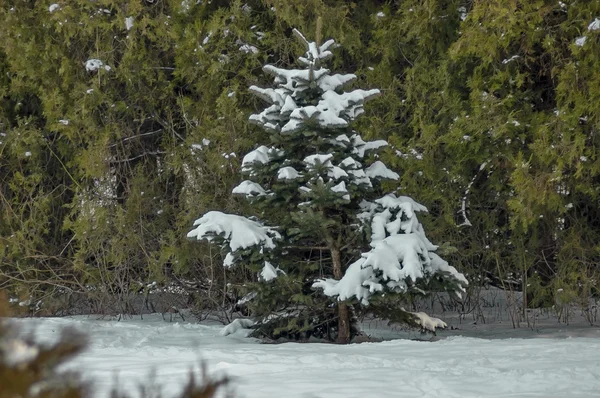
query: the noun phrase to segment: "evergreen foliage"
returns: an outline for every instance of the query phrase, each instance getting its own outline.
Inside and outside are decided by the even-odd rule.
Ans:
[[[398,180],[399,176],[378,159],[377,151],[389,144],[383,140],[365,142],[354,128],[354,120],[364,112],[364,102],[380,94],[378,89],[343,91],[343,87],[357,78],[352,74],[332,74],[324,66],[336,46],[334,40],[320,41],[321,25],[317,24],[317,42],[309,42],[298,30],[293,32],[306,47],[306,55],[298,59],[304,69],[285,69],[267,64],[262,70],[274,76],[274,88],[249,87],[251,91],[270,104],[265,110],[250,117],[251,121],[270,133],[270,147],[263,145],[244,156],[241,171],[248,178],[233,189],[232,193],[242,195],[249,200],[262,221],[277,227],[268,227],[240,216],[211,212],[196,221],[196,228],[187,235],[192,238],[216,240],[226,252],[225,265],[245,264],[258,272],[264,284],[254,286],[253,311],[258,320],[257,331],[272,338],[284,332],[294,335],[303,331],[308,336],[335,338],[338,342],[347,343],[351,337],[351,299],[367,305],[371,295],[383,291],[395,293],[423,292],[433,278],[451,292],[462,292],[468,281],[433,252],[437,249],[426,237],[415,213],[428,210],[410,198],[391,194],[380,197],[382,181]],[[306,285],[311,282],[327,296],[338,298],[336,312],[320,295],[309,291]],[[372,250],[360,255],[369,242]],[[337,317],[337,329],[332,325]]]
[[[0,288],[31,304],[30,313],[57,314],[50,301],[55,297],[83,295],[97,303],[96,310],[133,313],[131,299],[155,280],[160,285],[175,283],[208,299],[201,302],[226,307],[237,301],[237,289],[255,276],[242,267],[223,272],[223,258],[207,245],[190,244],[181,238],[196,215],[212,210],[249,214],[253,210],[244,202],[230,198],[242,158],[255,142],[267,142],[267,134],[248,126],[247,115],[261,109],[263,103],[245,89],[250,85],[265,86],[261,66],[268,62],[280,68],[291,68],[302,46],[291,36],[292,27],[313,33],[318,16],[323,17],[322,37],[335,37],[343,44],[329,64],[333,70],[356,70],[356,85],[380,87],[381,93],[354,126],[365,139],[384,138],[394,147],[379,158],[393,169],[403,171],[398,182],[384,183],[385,188],[419,198],[433,215],[420,220],[432,241],[444,243],[438,252],[459,269],[468,270],[471,290],[485,283],[527,290],[528,305],[549,306],[557,299],[585,301],[597,293],[600,229],[598,222],[598,62],[600,5],[595,1],[507,1],[428,0],[342,2],[337,0],[169,1],[76,0],[58,3],[5,0],[0,9]],[[119,308],[103,308],[104,296],[118,297]],[[294,288],[299,293],[316,295],[308,283]],[[282,273],[273,283],[284,283]]]

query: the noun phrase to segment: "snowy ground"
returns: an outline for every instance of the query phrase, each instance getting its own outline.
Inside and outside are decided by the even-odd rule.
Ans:
[[[210,373],[224,373],[233,376],[237,397],[256,398],[275,397],[298,398],[401,397],[459,398],[472,397],[586,397],[600,396],[600,338],[581,337],[569,338],[539,338],[481,339],[446,335],[436,342],[401,340],[348,345],[286,343],[277,345],[261,344],[238,334],[225,337],[219,335],[222,326],[183,322],[167,323],[159,315],[122,321],[98,320],[92,317],[29,319],[18,319],[24,334],[33,329],[40,340],[53,341],[63,327],[72,326],[90,335],[90,349],[69,366],[83,370],[94,383],[99,398],[107,395],[118,377],[121,387],[134,394],[141,383],[147,384],[151,372],[156,372],[152,379],[167,395],[178,392],[193,366],[197,368],[201,361],[207,362]]]

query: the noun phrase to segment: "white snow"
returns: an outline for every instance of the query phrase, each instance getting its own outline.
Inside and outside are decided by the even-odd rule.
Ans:
[[[250,328],[256,323],[249,319],[236,319],[221,330],[219,334],[222,336],[226,336],[237,333],[241,330]]]
[[[241,248],[245,249],[252,246],[258,245],[267,248],[275,248],[274,240],[279,239],[281,235],[272,228],[264,226],[257,222],[242,216],[233,215],[215,211],[209,211],[202,217],[194,222],[195,228],[187,234],[187,238],[202,240],[207,240],[212,241],[215,235],[223,235],[223,237],[228,243],[229,248],[233,252]]]
[[[228,253],[227,253],[225,258],[223,261],[223,266],[229,268],[233,266],[235,262],[235,256],[230,252]]]
[[[69,125],[69,120],[64,119],[57,121],[61,124],[65,125]]]
[[[233,189],[232,192],[234,194],[240,194],[248,196],[262,196],[268,193],[257,183],[247,180],[245,180]]]
[[[343,194],[342,198],[346,200],[350,200],[350,195],[349,195],[344,181],[341,181],[341,182],[331,188],[332,191],[337,193],[341,193]]]
[[[341,168],[337,166],[331,166],[327,174],[330,177],[335,180],[337,180],[343,177],[348,177],[348,175],[346,171],[345,171]]]
[[[148,383],[151,373],[155,372],[152,381],[169,397],[182,390],[192,368],[197,370],[202,360],[207,364],[209,373],[232,376],[237,398],[283,397],[294,398],[335,398],[358,397],[387,398],[479,398],[483,397],[586,398],[597,396],[600,388],[600,339],[596,337],[483,339],[448,335],[456,331],[444,331],[437,333],[441,340],[430,342],[399,340],[343,346],[331,344],[260,344],[254,339],[246,338],[248,325],[241,320],[228,328],[228,337],[221,324],[167,323],[158,315],[119,321],[98,320],[94,317],[27,319],[16,320],[23,328],[21,335],[26,338],[32,330],[40,341],[55,341],[63,327],[73,327],[90,335],[90,348],[64,367],[81,371],[92,381],[98,398],[109,397],[117,376],[122,388],[134,397],[139,396],[139,385]],[[521,327],[517,333],[506,333],[510,337],[539,337],[545,334]],[[596,329],[588,327],[586,336]],[[389,329],[390,334],[400,334]]]
[[[125,18],[125,22],[126,30],[128,31],[132,29],[134,24],[134,18],[132,17],[127,17]]]
[[[443,329],[447,328],[447,324],[438,318],[432,317],[423,312],[410,312],[418,318],[417,323],[419,325],[425,330],[436,331],[436,329]]]
[[[33,154],[29,151],[26,151],[25,154],[26,157],[31,157],[32,155]]]
[[[577,46],[582,47],[585,43],[587,40],[587,36],[583,36],[576,38],[575,43]]]
[[[264,267],[263,268],[260,274],[260,277],[263,281],[268,282],[278,277],[278,274],[281,273],[285,274],[283,270],[274,267],[269,261],[265,261]]]
[[[247,44],[242,44],[244,45],[240,46],[239,50],[245,53],[251,53],[256,54],[259,52],[257,48],[254,46]]]
[[[384,163],[380,161],[376,161],[365,170],[366,175],[371,178],[383,178],[397,180],[401,177],[398,174],[388,169]]]
[[[344,143],[350,143],[350,140],[346,134],[344,134],[337,136],[335,139],[336,141]]]
[[[88,59],[85,64],[85,67],[87,71],[95,71],[101,68],[103,68],[107,71],[108,71],[112,70],[110,66],[104,64],[101,60],[97,59]]]
[[[247,172],[251,171],[253,163],[264,164],[268,163],[271,159],[272,156],[281,154],[281,152],[275,148],[269,148],[263,145],[245,155],[242,160],[242,171]]]
[[[374,150],[388,145],[387,141],[383,140],[378,140],[369,142],[365,142],[359,134],[354,134],[351,138],[353,146],[354,146],[353,153],[360,157],[364,157],[366,151]]]
[[[318,161],[318,163],[324,164],[330,160],[333,156],[332,154],[316,154],[305,157],[303,161],[308,165],[316,165]]]
[[[587,29],[589,30],[587,31],[595,31],[600,30],[600,20],[599,18],[595,18],[594,21],[589,24]]]
[[[379,12],[375,15],[379,18],[381,18],[385,17],[385,13],[384,13],[380,11],[381,12]]]
[[[49,12],[51,13],[59,9],[61,7],[58,4],[54,3],[49,6]]]
[[[278,171],[277,179],[280,180],[293,180],[302,177],[302,175],[295,169],[292,167],[288,166],[280,169]]]

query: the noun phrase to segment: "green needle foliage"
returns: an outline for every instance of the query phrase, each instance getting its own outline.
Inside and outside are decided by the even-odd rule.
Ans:
[[[266,142],[266,134],[248,126],[246,117],[264,106],[246,87],[268,84],[260,68],[267,63],[291,68],[302,48],[290,31],[315,32],[317,17],[323,17],[322,37],[333,37],[343,44],[329,66],[332,70],[356,71],[358,87],[378,87],[383,94],[371,102],[370,111],[355,123],[365,139],[384,138],[395,148],[380,156],[392,169],[403,170],[400,181],[385,187],[419,199],[433,215],[422,220],[432,242],[445,242],[445,258],[475,281],[522,287],[531,306],[550,306],[561,295],[583,302],[596,293],[600,258],[598,127],[600,111],[600,49],[596,19],[600,17],[600,5],[597,1],[417,0],[396,1],[282,0],[216,1],[172,0],[76,0],[64,2],[5,0],[0,6],[0,287],[31,304],[30,313],[55,314],[82,297],[90,299],[96,312],[137,312],[132,299],[154,281],[163,286],[185,279],[187,291],[203,298],[202,306],[227,308],[237,300],[238,289],[254,277],[248,270],[222,271],[222,257],[205,245],[190,244],[183,237],[194,217],[209,210],[251,213],[247,203],[230,198],[243,155],[257,142]],[[66,304],[52,302],[67,297]]]

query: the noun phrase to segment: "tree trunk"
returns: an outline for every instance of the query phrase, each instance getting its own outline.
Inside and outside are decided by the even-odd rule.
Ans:
[[[350,343],[351,336],[350,329],[350,312],[348,307],[345,303],[338,301],[337,305],[338,311],[338,329],[337,344],[346,344]],[[332,257],[334,278],[339,281],[343,276],[343,272],[340,249],[335,248],[330,249]]]

